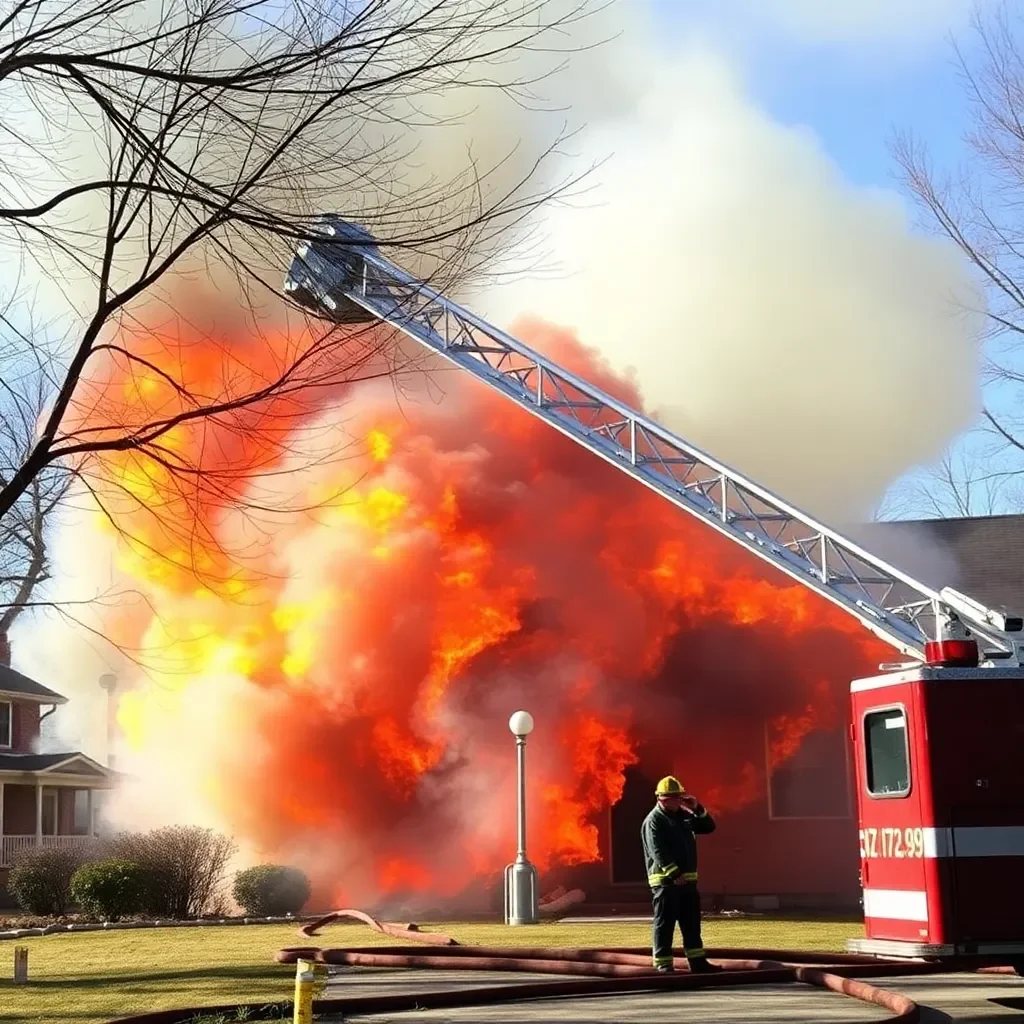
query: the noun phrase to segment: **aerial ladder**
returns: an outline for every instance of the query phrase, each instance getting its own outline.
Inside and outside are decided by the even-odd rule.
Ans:
[[[853,944],[858,951],[893,957],[1024,956],[1024,793],[1024,619],[1003,609],[990,608],[951,587],[929,586],[449,299],[387,258],[368,230],[328,214],[295,253],[283,290],[294,302],[339,325],[384,322],[466,372],[702,522],[855,617],[909,660],[880,667],[881,675],[851,683],[852,736],[856,766],[866,938]]]

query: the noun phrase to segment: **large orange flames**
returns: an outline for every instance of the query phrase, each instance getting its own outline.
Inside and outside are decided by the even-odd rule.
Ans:
[[[108,507],[118,532],[121,570],[143,591],[147,603],[110,618],[113,639],[141,652],[149,671],[121,701],[118,721],[136,751],[162,750],[200,774],[202,797],[222,821],[266,856],[299,858],[331,877],[336,898],[415,890],[452,894],[501,868],[513,844],[514,758],[506,719],[520,705],[532,711],[538,724],[530,745],[531,857],[543,868],[598,860],[600,815],[621,796],[625,769],[638,762],[656,776],[672,771],[719,812],[763,798],[765,767],[789,758],[807,732],[840,720],[846,682],[873,651],[858,628],[804,589],[782,579],[540,422],[468,380],[446,375],[444,402],[421,395],[398,404],[391,386],[370,382],[320,391],[230,416],[184,423],[169,434],[163,464],[127,452],[105,455]],[[268,355],[237,357],[243,342],[222,337],[219,359],[179,329],[149,342],[149,359],[206,395],[224,392],[225,352],[233,353],[230,374],[265,372]],[[139,422],[183,408],[185,400],[158,372],[135,373],[115,362],[87,413],[92,422]],[[632,404],[642,404],[633,384],[616,378],[568,332],[530,322],[518,328],[531,343]],[[216,705],[221,724],[216,743],[202,738],[202,716]],[[770,750],[751,748],[736,737],[766,733]],[[300,500],[272,508],[297,486]]]

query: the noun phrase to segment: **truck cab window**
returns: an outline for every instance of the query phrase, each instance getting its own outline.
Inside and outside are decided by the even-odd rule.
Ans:
[[[869,713],[865,716],[864,725],[868,792],[873,796],[903,796],[910,792],[910,773],[906,715],[902,708],[890,708]]]

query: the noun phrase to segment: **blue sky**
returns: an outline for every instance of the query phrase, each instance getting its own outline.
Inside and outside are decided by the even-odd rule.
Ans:
[[[895,132],[909,130],[926,142],[936,166],[954,171],[970,154],[963,138],[970,127],[970,112],[957,59],[957,47],[969,61],[977,54],[977,41],[970,24],[971,12],[994,13],[998,0],[653,0],[665,40],[707,42],[729,54],[746,75],[748,90],[758,105],[784,124],[806,126],[815,134],[848,181],[859,186],[900,189],[889,147]],[[960,452],[980,451],[979,438],[969,435],[959,441]],[[903,515],[924,514],[919,503],[903,501]],[[915,487],[904,480],[893,490],[906,495]],[[1009,496],[994,511],[1017,510]],[[996,396],[993,406],[998,409],[1006,400]]]
[[[848,40],[796,35],[774,19],[749,16],[754,0],[656,0],[656,10],[670,31],[669,38],[704,38],[729,51],[746,71],[751,92],[761,106],[783,123],[809,125],[852,183],[890,187],[895,183],[888,142],[894,131],[910,128],[925,137],[939,162],[954,163],[964,156],[963,136],[970,118],[956,60],[956,46],[969,56],[975,45],[972,31],[962,16],[940,16],[911,46],[903,36],[880,25],[876,35],[865,29]],[[856,4],[861,0],[821,0],[839,5]],[[766,5],[786,6],[787,0],[764,0]],[[894,8],[917,0],[889,0]],[[962,13],[967,3],[954,5]],[[941,9],[943,0],[932,0]]]

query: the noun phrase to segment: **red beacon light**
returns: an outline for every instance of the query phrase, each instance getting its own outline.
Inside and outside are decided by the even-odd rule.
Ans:
[[[925,642],[925,657],[927,665],[958,668],[973,668],[978,666],[980,658],[978,644],[969,631],[955,615],[951,613],[944,618],[940,639]]]

